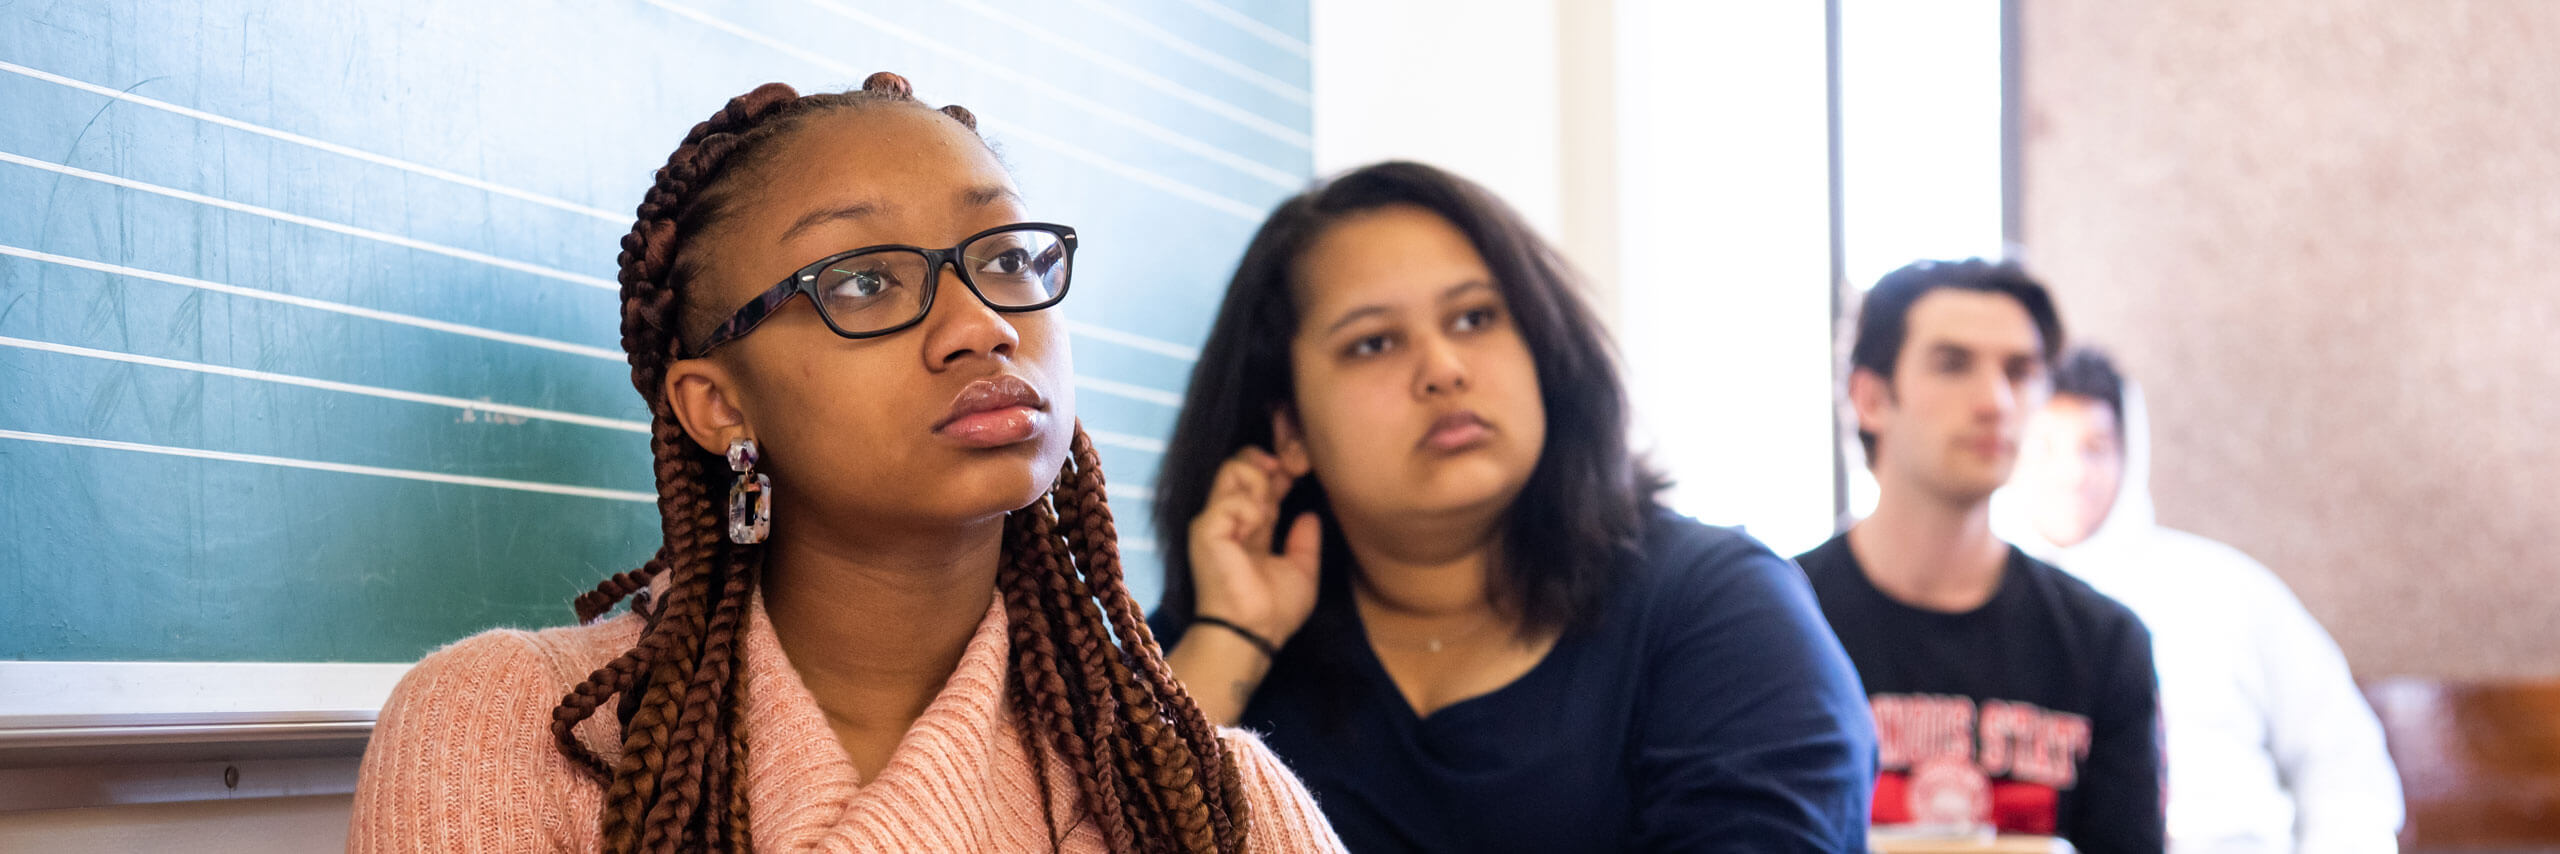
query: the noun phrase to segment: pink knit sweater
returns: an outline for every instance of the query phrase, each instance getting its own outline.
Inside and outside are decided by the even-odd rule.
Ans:
[[[498,630],[474,636],[428,656],[403,679],[384,708],[361,766],[349,841],[351,851],[594,851],[600,847],[601,786],[559,754],[549,727],[551,711],[571,686],[636,642],[640,618],[627,614],[593,624],[533,632]],[[1008,642],[1002,602],[990,607],[949,681],[899,743],[887,765],[871,781],[861,781],[813,698],[785,657],[759,597],[752,604],[744,654],[749,757],[746,779],[750,827],[757,851],[961,851],[1026,852],[1051,850],[1038,782],[1004,695]],[[1337,851],[1342,847],[1295,776],[1252,734],[1228,729],[1221,734],[1240,767],[1251,809],[1251,849],[1258,852]],[[1074,825],[1059,850],[1095,853],[1106,849],[1094,821],[1080,821],[1079,787],[1064,760],[1051,755],[1045,768],[1059,825]],[[610,703],[575,731],[582,742],[610,761],[619,755],[619,726]]]

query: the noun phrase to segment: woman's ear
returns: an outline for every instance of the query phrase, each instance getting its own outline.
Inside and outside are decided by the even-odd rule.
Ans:
[[[668,366],[664,384],[664,394],[675,416],[690,438],[703,449],[714,454],[725,454],[731,440],[754,435],[738,402],[738,386],[733,375],[713,359],[697,358],[674,361]]]
[[[1303,477],[1312,470],[1312,463],[1301,427],[1292,408],[1284,405],[1275,409],[1272,415],[1272,431],[1275,455],[1281,462],[1285,471],[1292,477]]]

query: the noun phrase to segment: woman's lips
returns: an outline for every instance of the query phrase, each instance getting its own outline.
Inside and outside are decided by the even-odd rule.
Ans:
[[[1046,424],[1046,402],[1030,384],[1016,376],[1000,375],[971,382],[956,396],[950,409],[933,427],[933,432],[969,447],[994,448],[1026,441],[1041,433]]]
[[[1045,421],[1045,414],[1028,406],[1010,406],[971,414],[945,424],[937,433],[967,446],[979,448],[994,448],[1026,441],[1038,435]]]
[[[1441,452],[1451,452],[1461,450],[1484,441],[1491,435],[1492,427],[1471,411],[1460,411],[1443,416],[1435,421],[1420,444],[1424,448]]]

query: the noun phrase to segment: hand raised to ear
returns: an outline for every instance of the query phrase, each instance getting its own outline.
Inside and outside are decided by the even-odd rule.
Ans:
[[[1219,468],[1208,502],[1191,523],[1188,553],[1197,596],[1196,613],[1236,623],[1277,644],[1283,644],[1306,621],[1316,602],[1321,547],[1321,523],[1313,513],[1302,513],[1290,521],[1286,539],[1278,554],[1271,549],[1282,501],[1297,478],[1278,457],[1260,448],[1244,447]]]

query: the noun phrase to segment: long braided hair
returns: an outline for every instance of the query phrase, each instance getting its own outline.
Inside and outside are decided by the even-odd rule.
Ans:
[[[802,96],[783,84],[768,84],[736,98],[688,133],[655,178],[620,255],[622,337],[635,385],[653,415],[651,442],[663,529],[663,546],[643,567],[612,576],[573,603],[580,622],[591,622],[662,575],[667,582],[636,645],[585,678],[553,710],[557,749],[604,782],[602,833],[606,852],[745,851],[753,847],[746,803],[745,670],[739,665],[750,593],[760,574],[764,546],[729,543],[714,488],[730,476],[723,459],[690,442],[662,391],[668,364],[678,358],[688,270],[680,261],[685,241],[722,214],[725,179],[808,116],[833,110],[919,104],[905,79],[885,71],[871,76],[858,91]],[[1098,457],[1080,426],[1053,490],[1006,518],[998,584],[1008,617],[1010,652],[1006,691],[1032,757],[1060,756],[1079,782],[1081,811],[1114,851],[1241,852],[1248,819],[1241,780],[1214,729],[1174,678],[1124,582]],[[620,758],[609,764],[574,738],[573,728],[618,695],[625,719]],[[939,111],[975,132],[974,115],[954,104]],[[1036,771],[1047,808],[1048,776]],[[1064,837],[1050,817],[1052,846]]]

